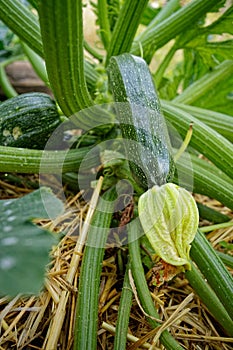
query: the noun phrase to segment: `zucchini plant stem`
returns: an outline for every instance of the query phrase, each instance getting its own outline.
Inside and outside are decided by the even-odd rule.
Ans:
[[[112,34],[112,37],[108,49],[106,60],[106,67],[111,57],[118,55],[122,53],[129,52],[136,32],[140,23],[140,19],[147,4],[149,0],[125,0],[120,12]]]
[[[203,194],[216,199],[231,209],[233,209],[233,197],[232,199],[233,187],[230,178],[227,176],[217,168],[209,164],[204,160],[199,158],[195,155],[191,155],[191,169],[190,166],[190,160],[187,161],[185,157],[181,157],[176,164],[178,171],[178,176],[176,173],[172,181],[179,185],[195,193]],[[190,183],[189,179],[187,178],[187,174],[191,175],[194,183]]]
[[[74,333],[74,350],[85,350],[96,349],[97,343],[98,310],[99,289],[100,285],[100,279],[104,254],[105,246],[113,212],[114,200],[116,197],[116,192],[115,187],[106,192],[103,196],[102,206],[97,208],[94,214],[88,234],[86,245],[84,252],[79,280],[79,289],[77,301],[76,317],[76,321]]]
[[[191,122],[194,124],[192,137],[190,142],[190,146],[192,146],[202,154],[206,156],[210,160],[220,169],[223,171],[231,178],[233,177],[232,163],[233,163],[232,143],[230,142],[217,132],[200,121],[192,115],[179,108],[176,107],[168,102],[162,101],[162,108],[165,115],[166,120],[171,123],[184,138],[186,134]],[[233,70],[233,64],[232,67]]]
[[[50,85],[44,60],[34,51],[26,44],[23,42],[21,42],[21,44],[25,53],[33,68],[37,74],[41,79],[47,86],[51,86]]]
[[[232,299],[233,291],[233,278],[225,267],[219,256],[215,252],[215,251],[207,240],[203,233],[198,230],[194,240],[192,246],[190,253],[191,257],[197,265],[200,270],[204,276],[207,280],[210,286],[214,291],[221,302],[227,311],[230,317],[233,319],[233,297]]]
[[[128,262],[127,267],[125,273],[124,282],[122,290],[119,308],[118,312],[118,316],[116,326],[114,341],[114,350],[121,350],[126,348],[127,336],[128,326],[130,314],[130,309],[131,309],[133,293],[130,285],[129,276],[129,264]]]
[[[40,172],[46,174],[64,173],[68,172],[77,171],[82,161],[85,156],[91,149],[87,147],[74,150],[64,151],[52,151],[34,150],[23,148],[19,148],[3,146],[0,146],[0,172],[14,172],[31,174]],[[99,164],[99,159],[97,154],[93,155],[94,156],[90,158],[88,164],[89,169]]]
[[[24,54],[19,54],[21,55],[18,55],[8,58],[5,60],[1,62],[1,64],[4,68],[5,67],[11,64],[16,61],[25,60],[26,58]]]
[[[0,0],[0,4],[1,12],[0,17],[3,22],[23,41],[34,51],[41,57],[44,58],[44,53],[38,18],[28,9],[28,7],[18,0]],[[85,74],[87,81],[88,86],[94,88],[98,74],[92,66],[87,60],[84,60],[84,64]]]
[[[145,31],[140,34],[142,35],[137,36],[136,41],[140,42],[140,40],[143,40],[143,36],[150,31],[150,27],[152,31],[154,29],[153,28],[171,15],[179,9],[180,5],[180,0],[171,0],[165,4],[159,12],[157,16],[153,19],[147,27]],[[177,50],[176,43],[175,43],[171,49],[169,51],[156,72],[156,76],[155,80],[158,90],[164,73],[172,58]],[[146,52],[146,59],[149,63],[150,62],[154,54],[153,50]]]
[[[16,90],[14,88],[10,82],[5,70],[3,64],[0,64],[0,85],[7,98],[11,98],[17,96],[18,94]]]
[[[143,308],[145,312],[151,316],[147,318],[148,322],[152,328],[158,327],[160,324],[154,319],[159,319],[159,316],[156,310],[149,291],[145,277],[145,275],[141,259],[140,249],[138,237],[139,237],[142,230],[140,224],[133,228],[129,223],[128,228],[129,251],[131,267],[135,285],[136,285],[137,293]],[[161,343],[169,350],[181,350],[183,349],[171,335],[166,329],[161,335],[160,338]]]
[[[177,49],[176,44],[177,43],[175,43],[168,52],[167,54],[154,74],[154,80],[157,87],[159,89],[163,76],[166,70],[174,55]]]
[[[233,142],[232,123],[232,116],[222,113],[195,106],[184,104],[183,104],[168,102],[169,101],[165,102],[175,106],[189,113],[199,120],[201,121],[218,132],[230,141]]]
[[[196,202],[199,212],[200,217],[214,224],[217,224],[229,222],[231,219],[229,216],[222,213],[217,210],[214,209],[199,202]]]
[[[66,116],[73,114],[80,110],[93,105],[93,102],[89,94],[87,87],[84,70],[83,36],[82,1],[70,0],[59,2],[55,1],[41,1],[39,5],[39,16],[42,40],[47,71],[51,85],[57,101]]]
[[[21,38],[23,33],[23,40],[36,52],[40,55],[43,54],[42,41],[41,42],[40,29],[39,24],[36,16],[24,5],[23,5],[21,1],[17,0],[0,0],[1,15],[1,19],[9,28],[13,30],[13,32]]]
[[[191,121],[190,126],[185,137],[183,142],[177,152],[174,156],[174,162],[176,163],[183,153],[184,153],[188,146],[190,142],[192,136],[193,128],[193,124]]]
[[[93,57],[101,62],[102,62],[104,58],[103,55],[98,52],[90,45],[89,44],[85,39],[84,42],[84,47],[87,52],[93,56]]]
[[[179,9],[180,5],[180,0],[171,0],[165,4],[161,9],[156,17],[151,21],[147,27],[147,29],[148,31],[155,26],[167,18]],[[138,38],[141,36],[139,35],[137,38]]]
[[[224,264],[230,268],[233,269],[233,256],[228,254],[226,254],[218,251],[216,252],[217,254],[221,259]]]
[[[67,153],[64,151],[49,151],[22,149],[4,146],[0,146],[0,172],[38,173],[42,170],[41,165],[42,157],[43,159],[43,173],[53,173],[62,170],[63,173],[75,171],[76,172],[82,160],[91,149],[92,148],[84,147],[75,150],[71,150]],[[233,188],[228,176],[215,167],[196,157],[196,155],[191,155],[192,169],[189,168],[190,161],[186,161],[186,158],[182,156],[177,163],[178,173],[173,180],[176,183],[196,193],[204,194],[217,199],[228,207],[233,209],[233,203],[232,196]],[[90,168],[99,165],[99,155],[97,151],[90,159]],[[192,184],[186,181],[187,177],[187,173],[193,176],[194,183]],[[125,172],[123,176],[127,176]]]
[[[10,82],[5,70],[5,67],[18,60],[23,60],[25,59],[25,55],[16,55],[18,56],[11,57],[7,59],[0,63],[0,85],[2,88],[7,98],[11,98],[17,96],[18,94]]]
[[[233,336],[233,320],[230,316],[214,292],[211,288],[206,282],[204,278],[192,262],[191,263],[191,271],[186,271],[185,275],[189,282],[192,287],[205,305],[206,305],[208,309],[223,328],[229,336]]]
[[[233,222],[232,221],[230,222],[220,223],[218,224],[206,226],[199,228],[199,230],[203,233],[209,232],[212,231],[223,228],[231,227],[233,226]]]
[[[102,39],[102,42],[106,50],[108,49],[110,41],[111,41],[111,34],[109,21],[108,14],[107,1],[105,0],[98,0],[97,7],[98,5],[98,17],[100,29],[100,35]]]
[[[38,9],[38,1],[40,0],[29,0],[29,2],[37,11]]]
[[[219,64],[216,69],[211,72],[206,74],[196,81],[191,85],[185,89],[182,93],[173,99],[173,102],[178,103],[188,104],[192,104],[216,86],[220,82],[226,79],[233,74],[233,60],[226,60]]]

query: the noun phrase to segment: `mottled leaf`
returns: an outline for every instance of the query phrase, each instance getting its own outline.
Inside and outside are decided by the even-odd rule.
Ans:
[[[43,284],[45,270],[45,266],[49,261],[49,252],[52,245],[56,243],[56,237],[49,232],[42,229],[38,226],[32,223],[31,220],[37,218],[50,218],[52,213],[54,218],[63,211],[63,205],[61,201],[55,197],[49,189],[45,188],[40,189],[18,199],[6,200],[0,200],[0,214],[1,218],[0,227],[0,243],[1,247],[0,256],[0,294],[13,296],[19,293],[27,294],[31,293],[35,294],[39,292]],[[48,216],[46,207],[51,209]]]

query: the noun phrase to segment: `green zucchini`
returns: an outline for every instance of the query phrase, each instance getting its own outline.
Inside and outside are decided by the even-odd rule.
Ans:
[[[33,149],[44,149],[45,145],[53,131],[58,127],[61,122],[59,114],[55,103],[48,94],[41,93],[27,93],[9,99],[0,104],[0,146],[6,146]]]
[[[164,119],[161,113],[160,104],[149,69],[144,60],[130,54],[126,53],[110,59],[108,70],[110,85],[116,104],[117,117],[119,120],[123,138],[125,139],[126,152],[130,167],[134,178],[140,187],[144,190],[151,187],[156,184],[161,185],[171,180],[173,175],[174,165],[171,154],[168,134]]]

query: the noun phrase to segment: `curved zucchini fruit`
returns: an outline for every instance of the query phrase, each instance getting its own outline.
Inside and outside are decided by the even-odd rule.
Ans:
[[[160,104],[150,72],[146,62],[140,58],[126,53],[121,55],[111,58],[108,68],[110,87],[114,96],[116,111],[125,145],[126,153],[133,176],[140,187],[144,190],[155,185],[161,185],[172,179],[174,166],[170,150],[170,144],[166,125],[160,109]]]

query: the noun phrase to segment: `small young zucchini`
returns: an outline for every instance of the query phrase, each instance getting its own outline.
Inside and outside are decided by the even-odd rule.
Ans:
[[[0,145],[5,146],[35,149],[44,149],[45,146],[51,134],[58,126],[61,122],[59,114],[55,103],[50,96],[44,93],[27,93],[9,99],[0,104]]]
[[[160,109],[160,104],[150,72],[146,62],[141,58],[126,53],[110,59],[108,70],[110,85],[115,101],[117,116],[125,143],[126,152],[134,178],[143,190],[150,188],[154,185],[161,185],[171,180],[174,169],[174,165],[171,154],[168,134],[165,122]]]

